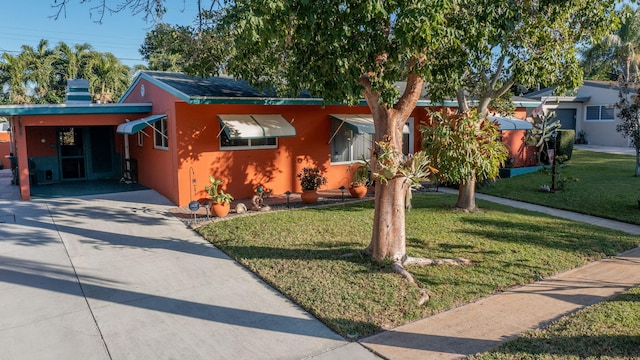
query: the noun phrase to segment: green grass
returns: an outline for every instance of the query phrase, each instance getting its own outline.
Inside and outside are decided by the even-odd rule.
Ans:
[[[531,331],[516,339],[503,344],[495,350],[469,357],[475,360],[502,359],[613,359],[640,359],[640,288],[636,288],[611,300],[592,306],[570,316],[564,318],[544,329]]]
[[[422,306],[418,305],[419,291],[390,270],[388,264],[377,264],[358,256],[344,257],[344,253],[353,253],[367,246],[371,234],[374,203],[368,202],[331,207],[269,213],[212,223],[197,229],[204,237],[346,338],[358,338],[430,315],[518,285],[527,283],[638,246],[639,238],[618,232],[485,202],[477,201],[484,211],[472,213],[453,212],[451,208],[455,203],[455,196],[436,194],[415,194],[412,212],[407,213],[407,250],[409,255],[434,258],[464,257],[472,260],[474,265],[462,267],[439,266],[410,269],[417,281],[431,291],[431,300]]]
[[[572,160],[563,167],[558,169],[559,175],[556,179],[569,178],[578,178],[579,182],[567,181],[564,190],[554,193],[547,193],[539,191],[539,187],[544,184],[551,185],[551,170],[542,170],[538,172],[505,179],[499,179],[491,186],[482,187],[479,191],[486,194],[574,211],[605,218],[613,219],[636,224],[640,224],[640,212],[637,201],[640,197],[640,177],[634,177],[635,165],[635,157],[627,155],[618,155],[576,150],[573,154]]]

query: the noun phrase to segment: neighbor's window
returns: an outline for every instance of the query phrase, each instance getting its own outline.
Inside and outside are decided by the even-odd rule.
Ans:
[[[260,138],[256,139],[229,139],[225,131],[220,132],[220,150],[234,150],[257,149],[270,149],[277,148],[278,146],[277,138],[273,137]]]
[[[160,149],[168,149],[168,134],[167,119],[166,117],[158,121],[153,124],[154,128],[154,147]]]
[[[346,162],[351,162],[359,160],[363,157],[368,160],[370,157],[370,150],[373,145],[373,138],[372,134],[357,134],[353,132],[346,126],[344,124],[341,126],[341,121],[333,118],[331,118],[331,134],[335,134],[330,144],[331,152],[331,163]]]
[[[615,118],[614,107],[612,106],[603,105],[601,106],[587,106],[586,111],[586,120],[589,121],[612,120]]]

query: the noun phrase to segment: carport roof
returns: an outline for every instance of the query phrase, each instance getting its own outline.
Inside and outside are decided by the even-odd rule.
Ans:
[[[103,114],[131,114],[138,113],[143,114],[152,112],[152,103],[128,103],[106,104],[92,104],[33,104],[11,105],[0,105],[0,116],[31,115],[80,115]]]

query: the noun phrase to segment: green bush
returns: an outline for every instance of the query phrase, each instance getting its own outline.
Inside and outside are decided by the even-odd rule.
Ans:
[[[558,146],[557,148],[558,152],[558,156],[562,157],[564,155],[566,156],[566,160],[570,160],[572,156],[573,149],[575,140],[575,130],[571,129],[569,130],[558,130]]]
[[[557,163],[563,163],[571,159],[572,154],[575,140],[575,130],[558,130],[557,133],[558,133],[556,141],[558,142],[557,148],[554,145],[554,139],[549,140],[548,144],[550,149],[557,149],[556,158]],[[541,156],[541,161],[545,164],[549,164],[548,158],[546,153]]]

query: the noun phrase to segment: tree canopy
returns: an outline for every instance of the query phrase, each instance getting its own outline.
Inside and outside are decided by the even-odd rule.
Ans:
[[[617,29],[599,39],[594,43],[582,50],[582,65],[586,76],[591,79],[598,80],[617,80],[618,76],[622,76],[625,81],[636,81],[638,74],[640,62],[640,10],[632,7],[626,3],[618,12],[620,23]]]
[[[72,47],[63,42],[50,49],[46,40],[41,40],[36,48],[23,45],[20,53],[13,55],[7,52],[3,53],[0,62],[0,83],[2,87],[0,94],[0,102],[10,104],[39,103],[60,103],[64,102],[66,91],[66,83],[68,79],[84,78],[90,81],[90,91],[94,96],[94,100],[99,100],[103,102],[115,102],[127,88],[131,79],[130,69],[119,61],[113,54],[97,52],[88,44],[77,44]]]

